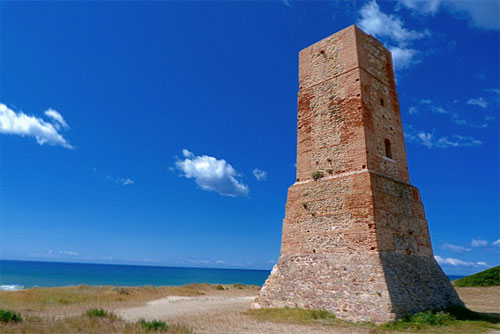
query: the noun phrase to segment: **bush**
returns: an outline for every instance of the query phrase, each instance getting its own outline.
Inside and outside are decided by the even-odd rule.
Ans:
[[[333,174],[333,169],[327,169],[326,172],[330,174]]]
[[[22,320],[22,318],[20,314],[13,311],[0,309],[0,321],[7,323],[10,322],[21,322]]]
[[[411,315],[404,316],[402,319],[400,319],[381,326],[384,328],[394,330],[419,329],[424,328],[430,326],[442,326],[450,324],[457,319],[449,313],[441,311],[439,312],[428,311],[424,311]]]
[[[157,320],[147,321],[143,319],[139,321],[140,325],[147,331],[154,330],[160,330],[164,331],[168,330],[168,324],[167,326],[166,322]]]
[[[214,288],[217,290],[225,290],[225,289],[222,285],[218,284],[220,285],[216,285]]]
[[[312,177],[314,180],[318,180],[324,176],[324,175],[322,171],[315,171],[312,173]]]
[[[89,309],[88,311],[87,309],[86,315],[90,317],[107,317],[109,314],[105,310],[101,309]]]

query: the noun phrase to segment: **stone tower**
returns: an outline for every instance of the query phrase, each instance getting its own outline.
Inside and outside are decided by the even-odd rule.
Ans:
[[[316,309],[325,309],[346,320],[384,322],[426,309],[440,309],[450,305],[464,305],[434,258],[426,219],[418,189],[412,186],[409,181],[403,132],[390,52],[378,41],[355,26],[351,26],[301,51],[299,55],[299,77],[297,155],[297,176],[295,184],[289,188],[283,230],[280,258],[251,307],[298,307]]]

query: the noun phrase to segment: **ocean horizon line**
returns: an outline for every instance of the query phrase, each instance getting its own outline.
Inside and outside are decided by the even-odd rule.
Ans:
[[[153,264],[149,263],[148,264],[136,263],[118,263],[96,262],[65,261],[47,260],[36,260],[18,259],[14,259],[0,258],[0,262],[4,261],[17,262],[23,262],[46,263],[73,264],[89,264],[93,265],[116,266],[125,266],[148,267],[155,267],[178,268],[205,269],[226,270],[237,270],[260,271],[271,271],[272,268],[265,269],[259,268],[235,267],[204,267],[184,265]]]

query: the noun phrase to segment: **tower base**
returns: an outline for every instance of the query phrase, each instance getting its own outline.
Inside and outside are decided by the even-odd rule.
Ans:
[[[452,305],[463,305],[450,282],[433,257],[416,255],[409,255],[381,252],[374,252],[370,254],[358,254],[337,256],[328,254],[286,255],[281,256],[251,307],[255,308],[273,308],[294,307],[314,309],[323,309],[335,314],[338,318],[351,321],[367,321],[382,323],[424,310],[433,310],[442,309]]]

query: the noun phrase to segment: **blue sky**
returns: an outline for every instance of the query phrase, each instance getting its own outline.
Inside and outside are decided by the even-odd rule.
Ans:
[[[406,141],[411,182],[421,190],[436,257],[448,274],[469,274],[500,263],[499,190],[499,1],[460,2],[439,0],[423,1],[404,0],[396,2],[355,1],[323,2],[9,2],[0,2],[0,156],[0,258],[13,259],[243,268],[271,268],[279,255],[281,232],[287,189],[295,180],[298,51],[354,23],[383,41],[393,52]]]

